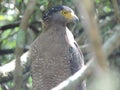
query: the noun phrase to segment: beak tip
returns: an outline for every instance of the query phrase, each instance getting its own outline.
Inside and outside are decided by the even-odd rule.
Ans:
[[[79,21],[79,19],[76,15],[73,19],[74,24],[75,23],[78,23]]]

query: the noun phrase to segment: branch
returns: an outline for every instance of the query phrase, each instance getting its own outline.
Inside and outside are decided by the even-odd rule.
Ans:
[[[1,26],[0,29],[2,31],[7,31],[5,30],[10,29],[14,28],[19,27],[20,23],[20,21],[19,21],[15,23],[14,23]],[[39,33],[39,31],[35,26],[34,24],[39,23],[41,24],[41,22],[37,21],[36,22],[32,22],[28,27],[32,29],[35,33]]]
[[[28,3],[27,7],[23,16],[22,20],[20,24],[20,30],[18,31],[16,44],[15,55],[16,55],[15,68],[14,80],[15,86],[14,84],[13,90],[21,90],[22,82],[23,82],[22,73],[22,68],[20,58],[23,53],[23,49],[25,45],[26,41],[26,31],[29,23],[29,19],[31,16],[34,10],[35,6],[37,2],[37,0],[29,0]]]
[[[15,22],[17,23],[9,24],[5,25],[0,27],[0,30],[3,31],[8,30],[6,29],[14,28],[19,26],[20,22]]]
[[[96,61],[97,63],[103,71],[105,70],[106,72],[107,68],[107,65],[105,53],[103,51],[102,46],[102,42],[101,37],[99,31],[101,30],[99,30],[97,22],[95,17],[94,6],[93,1],[87,1],[81,0],[81,2],[80,4],[78,0],[75,0],[74,2],[76,6],[78,11],[80,11],[79,14],[79,15],[83,16],[82,21],[83,26],[86,32],[91,43],[91,49],[92,49],[94,54],[95,54]],[[79,3],[80,5],[77,4]]]
[[[2,49],[4,50],[0,50],[0,55],[13,54],[15,50],[16,49]],[[24,52],[28,51],[28,49],[24,48]]]
[[[119,48],[120,42],[120,25],[116,25],[118,26],[114,27],[114,31],[116,31],[114,35],[109,39],[107,41],[103,46],[104,51],[108,57],[118,46]]]
[[[118,4],[117,0],[112,0],[113,6],[115,11],[115,15],[117,19],[118,23],[120,23],[120,14]]]
[[[0,84],[7,82],[10,80],[13,80],[13,78],[15,67],[15,59],[11,61],[11,62],[0,67]],[[30,67],[31,61],[27,60],[28,52],[24,53],[21,57],[21,62],[22,70],[23,74],[29,71],[30,71]]]

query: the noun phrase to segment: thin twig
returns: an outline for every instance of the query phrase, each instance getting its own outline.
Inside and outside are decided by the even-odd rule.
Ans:
[[[25,45],[26,41],[25,42],[26,38],[26,31],[29,23],[29,19],[31,16],[34,10],[34,8],[36,4],[37,0],[29,0],[27,7],[23,16],[22,20],[20,24],[20,31],[18,31],[17,38],[16,47],[15,51],[16,59],[15,63],[16,63],[15,71],[14,78],[15,86],[14,84],[13,90],[21,90],[21,88],[23,80],[21,79],[23,79],[22,76],[22,68],[20,58],[23,53],[23,49]]]

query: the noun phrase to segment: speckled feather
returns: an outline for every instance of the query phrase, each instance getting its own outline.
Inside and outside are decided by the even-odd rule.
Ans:
[[[72,34],[66,26],[62,26],[59,24],[55,22],[53,23],[55,24],[51,24],[51,27],[47,28],[49,30],[47,30],[38,36],[38,37],[33,43],[31,46],[29,55],[29,59],[32,60],[32,70],[33,86],[33,90],[49,90],[57,85],[66,79],[77,71],[84,65],[83,56],[81,52],[78,48],[77,44]],[[78,87],[74,90],[85,90],[83,84],[81,84],[78,89]]]
[[[53,7],[46,12],[43,16],[43,20],[45,21],[46,20],[53,14],[59,11],[64,9],[63,6],[56,6],[54,7]]]

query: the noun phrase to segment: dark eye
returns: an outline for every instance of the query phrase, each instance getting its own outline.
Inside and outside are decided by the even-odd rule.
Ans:
[[[67,14],[67,11],[62,11],[63,16],[65,14]]]

